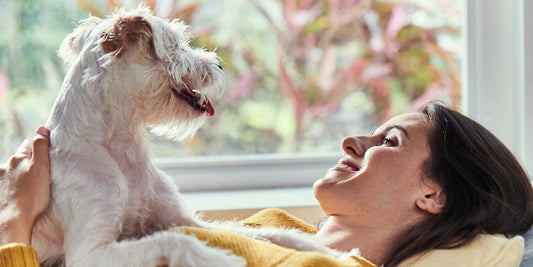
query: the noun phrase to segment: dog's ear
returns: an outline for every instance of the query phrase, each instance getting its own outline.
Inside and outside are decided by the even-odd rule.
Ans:
[[[119,19],[115,24],[112,31],[103,33],[101,37],[102,37],[101,47],[105,53],[113,53],[114,56],[118,58],[132,49],[136,48],[140,51],[152,57],[156,56],[153,41],[153,35],[151,27],[149,23],[139,16],[134,16],[132,17],[127,17]]]
[[[61,44],[58,51],[58,55],[64,62],[67,66],[71,64],[78,56],[83,48],[86,39],[90,33],[93,28],[100,23],[101,23],[102,19],[94,16],[93,16],[81,21],[74,31],[65,38]]]

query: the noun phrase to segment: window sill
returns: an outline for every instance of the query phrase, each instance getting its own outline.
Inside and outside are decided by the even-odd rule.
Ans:
[[[219,191],[189,192],[184,192],[183,196],[185,200],[193,209],[202,214],[203,219],[210,220],[222,220],[243,219],[262,209],[269,208],[280,208],[297,217],[307,222],[314,223],[320,220],[324,215],[313,196],[312,187],[300,187],[296,188],[265,189],[243,190]]]
[[[154,160],[155,166],[170,176],[179,187],[181,192],[189,192],[222,191],[267,189],[278,188],[298,188],[309,187],[319,178],[323,177],[327,170],[333,166],[342,157],[342,153],[324,153],[321,154],[262,155],[229,156],[219,157],[173,158],[158,158]]]

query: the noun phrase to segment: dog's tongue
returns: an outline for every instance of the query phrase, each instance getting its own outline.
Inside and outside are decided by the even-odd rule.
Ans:
[[[207,99],[207,102],[205,108],[205,114],[208,116],[213,116],[215,114],[215,110],[211,103]]]

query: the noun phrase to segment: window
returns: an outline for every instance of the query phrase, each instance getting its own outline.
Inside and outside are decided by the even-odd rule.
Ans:
[[[179,144],[154,136],[151,149],[156,158],[205,156],[212,160],[215,156],[284,155],[291,157],[338,152],[340,140],[347,135],[371,132],[377,125],[398,113],[414,109],[422,103],[435,98],[459,107],[461,103],[461,69],[462,47],[461,43],[462,1],[433,0],[429,1],[403,1],[399,4],[391,1],[253,1],[241,0],[221,1],[211,0],[183,1],[161,0],[149,2],[159,16],[170,18],[180,17],[188,24],[196,37],[191,44],[217,50],[221,58],[226,74],[226,93],[216,106],[217,115],[207,121],[194,138]],[[56,1],[46,0],[24,3],[8,3],[2,12],[7,22],[3,24],[0,51],[3,60],[0,66],[0,101],[4,102],[0,119],[0,133],[3,138],[1,158],[10,155],[23,138],[30,135],[37,126],[43,124],[61,83],[63,71],[55,52],[63,38],[73,29],[73,24],[90,13],[103,17],[117,6],[135,7],[138,1]]]

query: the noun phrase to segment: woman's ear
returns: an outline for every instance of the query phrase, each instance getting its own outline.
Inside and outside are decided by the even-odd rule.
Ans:
[[[416,204],[418,208],[427,212],[434,215],[439,214],[441,213],[445,205],[446,201],[446,196],[443,190],[439,187],[438,190],[434,190],[430,192],[428,192],[423,196],[422,196],[416,200]]]

